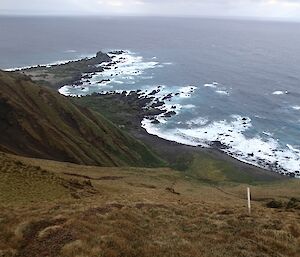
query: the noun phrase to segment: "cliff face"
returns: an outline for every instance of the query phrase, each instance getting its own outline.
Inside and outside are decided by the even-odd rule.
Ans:
[[[161,165],[161,161],[149,150],[141,143],[120,130],[114,125],[99,114],[73,104],[66,98],[44,87],[41,87],[31,81],[28,77],[15,73],[0,72],[0,150],[7,152],[25,156],[71,162],[82,164],[109,166],[152,166]]]

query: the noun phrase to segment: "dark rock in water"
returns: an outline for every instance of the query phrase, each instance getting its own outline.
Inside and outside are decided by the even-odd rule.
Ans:
[[[169,118],[173,116],[174,115],[176,115],[176,112],[174,111],[170,111],[166,113],[165,112],[164,117],[168,117]]]
[[[110,82],[112,80],[108,79],[103,79],[100,81],[96,83],[101,84],[106,82]]]
[[[212,141],[210,144],[211,147],[218,149],[227,149],[228,147],[228,146],[219,141]]]
[[[163,101],[166,100],[173,98],[172,97],[172,93],[169,94],[162,99]]]
[[[97,53],[95,59],[97,62],[98,60],[98,63],[106,62],[110,62],[111,60],[111,59],[107,54],[100,51],[98,52]]]
[[[109,52],[109,54],[118,55],[120,55],[126,53],[125,51],[121,50],[116,50],[118,51],[113,51]]]
[[[79,85],[83,85],[83,82],[81,81],[78,81],[74,82],[74,85],[79,86]]]
[[[296,174],[291,172],[289,172],[288,175],[289,177],[294,178],[296,177]]]
[[[147,110],[147,115],[150,116],[157,116],[166,112],[166,110],[154,109],[156,108],[149,110]]]
[[[83,76],[82,75],[82,79],[91,79],[93,77],[91,75],[87,74]]]
[[[155,120],[151,121],[152,124],[160,124],[160,123],[157,119],[153,119]]]
[[[157,90],[153,90],[152,92],[148,94],[149,96],[157,94],[159,91]]]
[[[160,102],[154,103],[150,106],[153,108],[154,108],[162,106],[166,103],[162,102],[158,101]]]

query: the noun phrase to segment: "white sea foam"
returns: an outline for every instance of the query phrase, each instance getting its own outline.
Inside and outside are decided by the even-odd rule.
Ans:
[[[153,79],[153,76],[141,76],[141,79]]]
[[[202,85],[205,87],[210,88],[214,88],[218,90],[215,90],[215,92],[221,95],[229,95],[229,93],[224,86],[220,84],[217,82],[212,82],[214,83],[209,83]]]
[[[288,94],[288,91],[275,91],[271,94],[276,95],[281,95]]]
[[[273,134],[272,133],[267,131],[263,131],[262,133],[267,136],[272,137],[273,137]]]
[[[186,104],[188,105],[183,105],[182,108],[189,109],[197,108],[196,107],[196,106],[192,104]]]
[[[182,87],[179,89],[180,93],[179,96],[183,98],[187,98],[191,97],[191,95],[195,92],[196,88],[195,86],[184,86],[186,87]]]
[[[229,92],[228,92],[224,90],[216,90],[215,92],[222,95],[229,95]]]
[[[218,83],[215,82],[210,84],[208,83],[209,84],[204,84],[204,88],[205,87],[217,88],[218,84]]]
[[[117,55],[110,55],[112,58],[112,64],[110,64],[109,69],[104,70],[104,71],[97,74],[96,78],[99,79],[99,77],[105,78],[110,77],[118,78],[118,81],[129,81],[134,80],[136,76],[143,74],[146,70],[155,68],[158,66],[158,62],[150,61],[145,61],[142,56],[137,56],[129,51],[125,51],[121,54]],[[100,65],[100,66],[105,68],[108,64],[104,63]]]
[[[292,106],[292,109],[296,110],[300,110],[300,106]]]
[[[210,121],[206,118],[202,117],[198,117],[198,118],[193,119],[186,122],[186,123],[189,127],[198,126],[203,126],[205,125]]]
[[[152,76],[140,76],[147,70],[157,68],[159,63],[155,61],[147,61],[141,56],[139,56],[129,51],[124,51],[120,54],[109,54],[112,59],[112,62],[105,62],[97,65],[105,69],[104,71],[95,73],[88,79],[91,83],[86,83],[86,79],[82,79],[80,87],[85,87],[89,89],[85,90],[80,90],[80,93],[77,86],[70,85],[65,86],[59,91],[66,95],[76,95],[77,92],[80,95],[85,92],[88,94],[92,92],[97,92],[97,88],[99,88],[99,92],[103,92],[103,87],[112,88],[114,84],[120,86],[126,83],[126,85],[132,85],[136,83],[136,78],[138,75],[140,79],[148,79]],[[99,81],[104,81],[100,83]]]
[[[153,124],[152,124],[150,120],[146,119],[144,119],[141,124],[143,128],[145,128],[148,133],[153,135],[157,135],[157,136],[165,139],[171,141],[181,143],[181,144],[192,145],[191,142],[190,138],[178,137],[178,135],[174,133],[176,131],[171,130],[165,131],[161,129],[160,128],[160,127]]]
[[[300,153],[300,149],[297,149],[293,146],[289,144],[287,144],[287,147],[291,150],[297,153]],[[299,146],[298,145],[298,147],[299,147]]]
[[[67,96],[71,95],[70,94],[69,87],[68,86],[64,86],[62,87],[58,90],[60,94]]]
[[[251,120],[248,118],[236,115],[232,117],[232,121],[221,120],[223,121],[216,121],[206,124],[200,119],[200,124],[194,127],[191,121],[189,128],[183,129],[172,129],[165,130],[158,125],[151,124],[148,120],[144,119],[142,125],[150,134],[154,134],[166,139],[188,145],[209,147],[211,142],[218,141],[223,145],[227,147],[223,149],[224,152],[242,161],[279,172],[287,173],[290,172],[300,171],[300,150],[294,147],[290,146],[283,148],[279,145],[278,141],[270,137],[263,138],[259,136],[247,137],[243,133],[252,127]]]
[[[117,84],[124,84],[124,81],[121,81],[113,79],[113,82]]]

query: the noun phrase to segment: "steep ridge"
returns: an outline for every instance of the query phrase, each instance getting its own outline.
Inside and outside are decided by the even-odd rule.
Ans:
[[[108,166],[158,166],[163,164],[159,158],[157,157],[141,143],[123,132],[99,114],[91,111],[89,109],[77,106],[72,103],[66,98],[53,91],[35,84],[29,77],[16,73],[9,73],[0,71],[0,150],[6,152],[25,156],[71,162],[81,164]]]

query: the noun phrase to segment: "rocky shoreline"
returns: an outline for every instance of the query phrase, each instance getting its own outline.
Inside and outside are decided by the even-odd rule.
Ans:
[[[122,129],[125,130],[136,138],[140,140],[166,159],[170,163],[175,163],[184,156],[185,161],[190,162],[195,154],[202,155],[208,155],[213,158],[231,163],[239,172],[244,173],[246,171],[251,174],[258,177],[270,177],[276,179],[281,179],[287,177],[268,169],[261,168],[245,162],[241,161],[234,157],[224,152],[224,150],[227,146],[218,141],[211,142],[210,148],[206,148],[199,146],[190,146],[167,140],[154,135],[149,134],[140,124],[145,118],[150,120],[154,125],[159,123],[157,116],[163,117],[166,119],[176,114],[176,111],[168,111],[164,106],[165,102],[159,101],[155,96],[159,91],[156,89],[150,92],[144,92],[141,90],[126,92],[117,92],[95,93],[91,95],[79,98],[75,97],[72,98],[75,103],[88,107],[100,112],[115,123]],[[171,96],[172,97],[176,96],[176,93]],[[110,109],[110,105],[115,107]]]
[[[80,81],[84,78],[90,78],[94,74],[98,72],[102,72],[106,69],[99,65],[105,63],[111,63],[112,61],[111,57],[107,54],[100,51],[99,50],[94,57],[90,58],[84,58],[79,60],[73,61],[69,61],[65,63],[60,64],[48,65],[38,65],[33,67],[17,69],[13,71],[27,75],[34,81],[40,83],[57,90],[61,87],[67,84],[75,84],[80,85]]]
[[[150,90],[112,91],[97,93],[93,93],[77,100],[82,103],[84,98],[88,108],[98,104],[102,102],[102,108],[96,111],[102,112],[108,112],[107,117],[121,128],[125,129],[135,136],[146,141],[151,138],[147,144],[151,144],[153,137],[156,137],[154,141],[161,139],[165,146],[165,140],[149,134],[145,128],[141,127],[141,123],[145,120],[150,121],[152,125],[157,125],[176,115],[180,108],[176,104],[172,105],[171,100],[176,97],[186,96],[190,96],[196,88],[192,86],[187,86],[177,92],[171,93],[163,92],[162,86],[158,86]],[[92,85],[91,81],[96,73],[118,70],[118,65],[125,59],[121,56],[127,52],[124,51],[113,51],[106,54],[99,51],[95,57],[82,59],[77,61],[71,61],[63,64],[48,66],[40,66],[19,70],[21,72],[31,77],[31,79],[41,82],[53,88],[57,89],[66,84],[84,90],[86,85]],[[208,142],[209,149],[200,146],[196,147],[185,146],[194,150],[198,149],[217,152],[230,158],[238,159],[238,156],[231,155],[230,151],[227,151],[228,146],[220,141],[216,141]],[[298,175],[285,170],[281,170],[276,164],[263,163],[263,159],[259,166],[268,170],[293,177]],[[111,82],[111,78],[103,78],[95,84],[104,85]],[[113,112],[107,111],[107,106],[114,104]],[[89,103],[97,100],[99,103]],[[245,117],[243,123],[247,122]],[[241,163],[246,163],[242,159]],[[124,105],[126,111],[124,114]],[[113,80],[113,73],[111,75]]]

